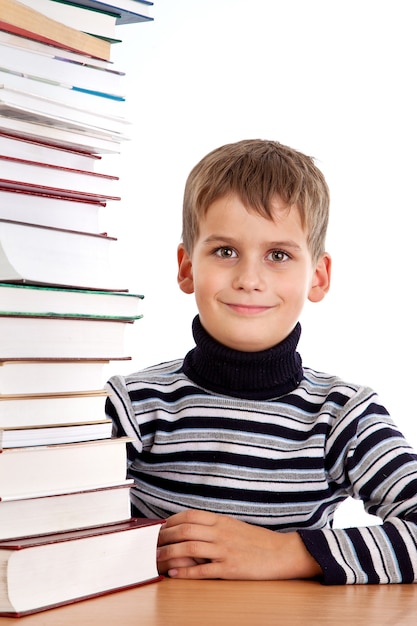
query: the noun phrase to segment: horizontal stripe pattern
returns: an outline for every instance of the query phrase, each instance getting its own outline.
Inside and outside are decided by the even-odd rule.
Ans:
[[[187,508],[202,509],[233,516],[244,521],[282,532],[298,530],[307,548],[322,566],[325,584],[413,582],[417,579],[417,457],[395,426],[374,392],[367,388],[346,383],[335,377],[304,368],[304,378],[293,392],[274,400],[250,400],[215,394],[196,385],[182,373],[182,360],[156,366],[126,377],[116,376],[109,381],[111,396],[107,402],[107,415],[114,420],[116,436],[128,435],[134,439],[128,446],[128,476],[136,481],[131,498],[139,515],[165,517]],[[361,529],[332,529],[333,514],[338,504],[349,496],[362,499],[368,512],[381,517],[382,525]]]

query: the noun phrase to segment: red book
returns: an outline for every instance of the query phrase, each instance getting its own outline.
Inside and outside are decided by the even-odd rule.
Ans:
[[[157,540],[162,520],[150,520],[142,518],[133,518],[126,522],[76,531],[30,537],[0,542],[0,616],[20,616],[41,611],[119,590],[159,580],[156,559]]]

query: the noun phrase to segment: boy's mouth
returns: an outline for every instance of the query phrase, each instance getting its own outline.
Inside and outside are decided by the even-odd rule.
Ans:
[[[256,315],[261,314],[269,310],[274,307],[269,306],[253,305],[240,304],[232,303],[227,303],[228,307],[235,312],[244,315]]]

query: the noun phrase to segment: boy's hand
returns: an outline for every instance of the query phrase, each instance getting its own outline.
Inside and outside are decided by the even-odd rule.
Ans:
[[[158,565],[160,574],[167,574],[172,577],[194,579],[229,579],[254,580],[308,578],[321,574],[321,568],[305,547],[297,532],[279,533],[239,521],[227,516],[196,510],[188,510],[171,516],[159,532]]]

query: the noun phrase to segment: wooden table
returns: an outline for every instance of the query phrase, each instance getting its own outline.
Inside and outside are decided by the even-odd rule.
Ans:
[[[417,585],[383,585],[326,587],[312,581],[187,581],[164,579],[160,582],[66,606],[18,619],[12,618],[0,618],[0,626],[117,626],[307,626],[314,625],[327,626],[417,626]]]

